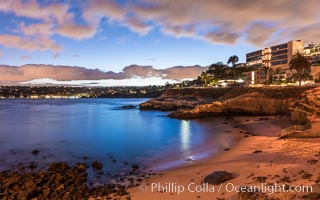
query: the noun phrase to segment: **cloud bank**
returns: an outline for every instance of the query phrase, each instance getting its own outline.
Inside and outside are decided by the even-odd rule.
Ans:
[[[0,66],[0,85],[13,85],[26,84],[30,85],[35,84],[48,84],[87,85],[90,83],[94,83],[101,86],[103,85],[107,86],[116,85],[140,85],[163,84],[166,82],[179,82],[183,80],[192,79],[196,78],[202,71],[206,70],[206,67],[196,66],[190,66],[186,67],[178,66],[165,69],[155,69],[151,66],[143,66],[133,65],[125,67],[122,72],[117,73],[112,71],[104,72],[98,69],[89,69],[81,67],[62,66],[44,65],[24,65],[19,67],[15,66]]]

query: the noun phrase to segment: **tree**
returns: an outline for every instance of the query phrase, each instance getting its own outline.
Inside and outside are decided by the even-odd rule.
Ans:
[[[239,60],[238,56],[234,55],[232,56],[230,56],[227,62],[227,64],[230,64],[231,62],[233,68],[234,67],[235,67],[236,64]]]
[[[227,62],[227,64],[230,64],[231,63],[233,68],[234,80],[236,79],[236,73],[235,68],[236,64],[239,60],[238,56],[234,55],[232,56],[230,56]]]
[[[201,79],[204,83],[205,88],[208,84],[208,82],[211,82],[212,78],[208,73],[204,71],[204,73],[203,71],[201,75]]]
[[[297,53],[293,55],[292,59],[290,60],[289,65],[290,70],[294,70],[297,73],[299,82],[299,86],[301,86],[301,81],[304,75],[306,74],[310,74],[311,70],[311,63],[306,59],[302,53],[298,52]]]
[[[227,67],[228,66],[220,62],[217,63],[213,64],[212,64],[206,72],[213,76],[214,78],[219,79],[226,79],[226,75],[227,76],[225,71]]]

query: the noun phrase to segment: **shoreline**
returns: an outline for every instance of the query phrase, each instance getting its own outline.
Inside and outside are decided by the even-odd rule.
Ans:
[[[174,199],[238,199],[238,193],[233,191],[231,192],[227,191],[228,186],[232,185],[237,186],[243,185],[256,186],[263,184],[283,184],[289,186],[311,186],[314,192],[319,192],[318,175],[320,173],[318,159],[319,161],[320,139],[278,139],[276,131],[285,127],[288,122],[284,119],[275,118],[261,122],[254,117],[234,117],[234,119],[244,131],[253,132],[255,136],[245,137],[237,144],[228,151],[225,151],[201,160],[196,161],[192,164],[163,171],[147,180],[143,181],[142,186],[132,188],[128,190],[133,199]],[[236,178],[228,181],[221,185],[222,190],[213,192],[207,191],[193,192],[186,189],[191,184],[194,186],[202,185],[204,177],[215,171],[226,171],[240,175]],[[278,191],[273,194],[260,194],[269,197],[283,199],[296,199],[308,197],[308,195],[318,195],[310,192],[293,192],[287,193]],[[186,190],[178,193],[177,190],[172,190],[174,185],[183,187]],[[161,186],[171,186],[171,188],[163,187]]]
[[[166,157],[159,160],[148,165],[150,169],[157,173],[161,173],[165,171],[171,170],[191,165],[198,162],[202,162],[202,161],[222,153],[227,149],[233,148],[235,146],[240,142],[244,134],[242,130],[237,124],[237,122],[232,121],[228,119],[221,117],[215,117],[211,118],[207,118],[214,124],[215,124],[214,129],[215,133],[209,137],[206,141],[193,147],[186,153],[190,156],[182,155],[185,153],[181,152]],[[219,146],[212,148],[213,145],[217,145],[215,140],[219,141]],[[229,134],[229,136],[224,136],[224,134]],[[216,127],[219,130],[216,133]],[[201,121],[205,119],[203,119],[197,119]],[[201,126],[207,126],[206,124]],[[220,144],[224,142],[224,145]]]
[[[153,168],[154,166],[149,167],[156,172],[161,173],[179,169],[193,165],[203,164],[227,152],[240,145],[243,139],[250,137],[262,136],[269,137],[274,137],[278,138],[279,134],[271,131],[281,132],[279,131],[283,128],[285,128],[291,124],[290,120],[285,116],[238,116],[227,119],[221,117],[212,117],[207,119],[213,120],[222,127],[220,131],[234,135],[237,140],[232,144],[224,145],[224,148],[216,149],[212,148],[213,142],[205,142],[199,146],[195,147],[194,151],[195,155],[195,159],[185,160],[181,157],[177,157],[176,159],[180,159],[180,164],[175,166],[166,168],[161,170],[157,170]],[[166,160],[162,161],[158,163],[165,165],[167,161],[173,161],[174,156]],[[207,152],[211,152],[205,156],[197,158],[196,155],[205,153]],[[269,123],[265,124],[263,123],[268,121],[275,123],[276,121],[276,124]],[[262,130],[259,128],[267,128]],[[266,132],[272,130],[268,133]]]

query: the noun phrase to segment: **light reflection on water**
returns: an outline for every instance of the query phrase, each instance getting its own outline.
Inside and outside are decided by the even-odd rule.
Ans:
[[[188,150],[190,147],[189,148],[190,142],[190,121],[182,120],[181,121],[181,129],[180,133],[181,137],[181,144],[183,152],[184,150]]]

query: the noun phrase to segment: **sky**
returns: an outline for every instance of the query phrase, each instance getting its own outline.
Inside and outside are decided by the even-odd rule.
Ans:
[[[318,0],[301,1],[297,0],[271,0],[267,2],[262,0],[131,0],[32,0],[0,0],[0,64],[18,67],[26,64],[70,66],[77,66],[89,69],[98,69],[104,72],[112,71],[118,73],[122,73],[124,68],[131,65],[146,66],[152,66],[154,70],[170,68],[176,66],[187,66],[180,70],[187,70],[188,66],[196,65],[207,66],[216,62],[226,62],[231,55],[238,55],[240,62],[245,62],[245,53],[275,44],[295,39],[302,39],[306,42],[320,42],[320,5]],[[9,81],[1,74],[0,81]],[[40,78],[51,78],[49,74]]]

